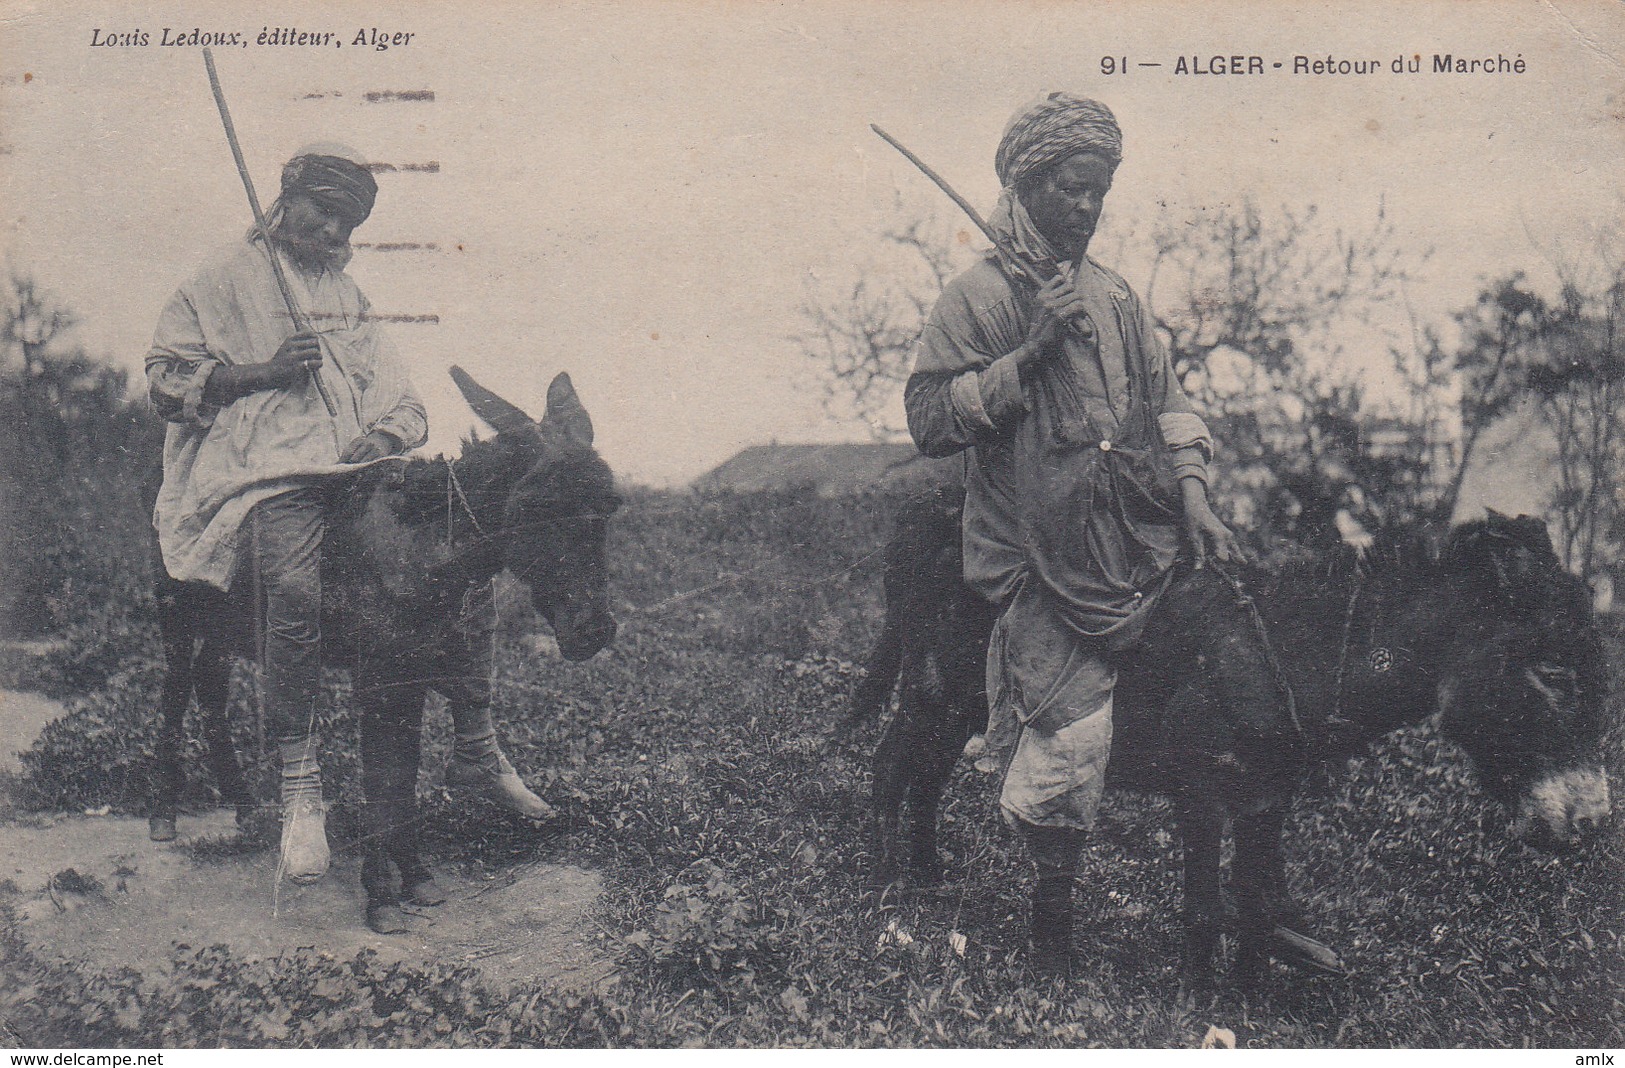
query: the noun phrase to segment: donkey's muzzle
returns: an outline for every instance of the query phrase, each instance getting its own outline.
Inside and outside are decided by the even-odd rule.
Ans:
[[[1515,834],[1529,844],[1539,848],[1559,852],[1570,850],[1596,836],[1611,822],[1612,806],[1606,773],[1600,766],[1571,769],[1547,776],[1533,785],[1519,801],[1513,826]]]

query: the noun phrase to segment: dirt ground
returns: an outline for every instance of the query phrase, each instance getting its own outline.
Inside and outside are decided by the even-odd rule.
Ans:
[[[436,873],[451,898],[441,907],[410,909],[410,931],[381,937],[365,927],[359,856],[338,853],[326,878],[306,888],[275,879],[275,849],[239,854],[225,847],[236,833],[233,815],[228,809],[180,819],[180,839],[164,844],[148,840],[146,820],[87,814],[19,814],[4,806],[11,818],[0,820],[0,887],[17,909],[26,941],[50,954],[85,960],[104,970],[127,964],[146,973],[165,969],[178,944],[196,947],[225,944],[243,956],[264,957],[308,946],[346,960],[365,948],[375,950],[383,961],[436,960],[473,965],[497,987],[541,981],[573,989],[590,987],[611,973],[591,915],[602,886],[598,874],[580,868],[540,863],[516,866],[487,879],[441,869]],[[0,690],[0,786],[18,771],[16,757],[62,709],[39,696]]]

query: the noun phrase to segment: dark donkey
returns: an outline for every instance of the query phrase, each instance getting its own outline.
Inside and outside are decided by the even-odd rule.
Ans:
[[[1307,766],[1342,761],[1390,730],[1437,715],[1443,732],[1466,748],[1490,794],[1514,809],[1516,833],[1540,844],[1568,845],[1595,829],[1611,809],[1600,750],[1605,730],[1606,664],[1586,585],[1563,569],[1539,520],[1492,516],[1457,529],[1437,554],[1425,539],[1386,539],[1363,558],[1348,550],[1253,578],[1270,645],[1290,687],[1298,727],[1284,732],[1252,685],[1234,675],[1261,670],[1222,595],[1172,596],[1138,650],[1121,661],[1109,779],[1115,784],[1172,795],[1185,848],[1186,973],[1201,979],[1212,970],[1224,913],[1219,870],[1221,834],[1230,815],[1236,847],[1231,876],[1238,904],[1238,968],[1244,983],[1256,979],[1268,953],[1314,968],[1337,969],[1336,955],[1295,932],[1280,846],[1283,822]],[[852,708],[854,720],[877,715],[900,675],[901,701],[876,754],[874,800],[882,877],[903,866],[916,880],[937,878],[936,804],[964,744],[986,721],[984,661],[994,611],[960,582],[960,494],[947,491],[905,510],[886,561],[886,624]],[[1237,695],[1253,695],[1252,711],[1230,707]],[[900,839],[905,805],[909,811],[907,858]]]
[[[505,567],[529,586],[534,607],[552,624],[562,654],[573,661],[589,658],[612,641],[616,627],[607,607],[605,547],[608,517],[619,504],[611,473],[592,448],[593,424],[563,373],[549,385],[546,415],[537,422],[454,366],[450,374],[477,415],[498,432],[493,439],[467,442],[456,460],[413,459],[399,465],[374,465],[347,481],[331,513],[323,554],[323,656],[327,665],[349,668],[359,720],[367,841],[363,870],[370,926],[384,934],[404,928],[394,874],[408,897],[439,896],[417,848],[417,788],[424,700],[432,688],[454,708],[489,705],[493,615],[488,582]],[[220,789],[229,802],[248,804],[224,716],[231,655],[250,655],[251,582],[235,582],[232,597],[159,577],[159,603],[167,672],[153,826],[172,833],[181,776],[181,722],[190,690],[195,687]]]

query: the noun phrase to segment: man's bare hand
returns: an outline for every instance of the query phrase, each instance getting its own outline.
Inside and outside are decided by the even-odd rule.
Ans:
[[[273,387],[286,388],[299,385],[322,364],[323,358],[319,340],[314,333],[302,332],[287,337],[274,356],[265,366],[267,379]]]
[[[1027,335],[1022,344],[1014,353],[1018,363],[1027,364],[1042,358],[1053,352],[1064,329],[1062,322],[1047,310],[1040,310],[1030,327]]]
[[[1087,319],[1087,309],[1082,295],[1066,271],[1043,285],[1038,291],[1037,298],[1041,307],[1063,322],[1080,322]]]
[[[1063,273],[1042,286],[1037,293],[1038,310],[1017,359],[1024,364],[1054,352],[1058,341],[1069,327],[1084,337],[1093,329],[1082,297],[1071,278]]]
[[[1246,562],[1247,557],[1233,533],[1217,516],[1208,504],[1205,485],[1198,478],[1187,477],[1180,480],[1184,501],[1185,528],[1194,558],[1194,567],[1200,571],[1210,556],[1219,563]]]
[[[204,397],[208,403],[219,406],[229,404],[241,397],[263,390],[301,388],[322,364],[323,358],[319,340],[314,333],[302,332],[287,337],[272,358],[267,362],[224,365],[217,367],[206,383]]]
[[[398,450],[399,444],[392,436],[382,431],[374,431],[351,441],[339,458],[340,463],[353,464],[364,463],[394,454]]]

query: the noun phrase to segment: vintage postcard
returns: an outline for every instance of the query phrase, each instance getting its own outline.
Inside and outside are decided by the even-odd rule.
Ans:
[[[1261,1048],[1532,1047],[1603,1059],[1622,1045],[1620,586],[1625,571],[1625,7],[1611,0],[1275,2],[590,0],[397,5],[0,1],[0,918],[0,1043],[23,1048],[680,1046]]]

